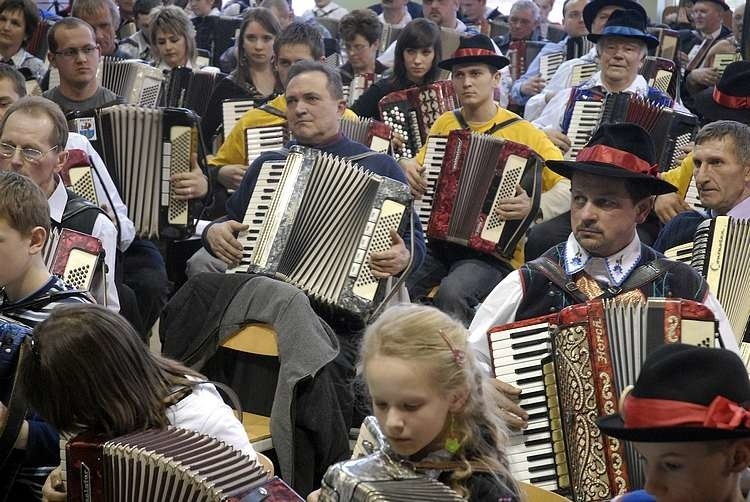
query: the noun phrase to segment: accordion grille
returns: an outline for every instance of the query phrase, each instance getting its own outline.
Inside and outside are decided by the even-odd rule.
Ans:
[[[79,167],[73,167],[68,170],[71,183],[70,189],[76,194],[93,204],[98,205],[98,199],[95,188],[92,173],[92,168],[89,166],[81,166]]]

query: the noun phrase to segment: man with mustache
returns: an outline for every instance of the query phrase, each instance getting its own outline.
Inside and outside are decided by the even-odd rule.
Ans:
[[[461,109],[442,114],[432,126],[429,136],[447,136],[451,130],[468,129],[477,134],[487,134],[526,145],[546,160],[561,159],[560,151],[538,130],[529,123],[498,105],[493,98],[493,92],[500,82],[500,70],[508,64],[508,59],[497,54],[490,39],[482,34],[469,38],[464,38],[452,58],[443,61],[439,64],[441,68],[452,72],[452,82],[461,103]],[[471,250],[465,247],[445,242],[430,241],[424,265],[414,272],[407,283],[412,298],[424,297],[434,286],[440,285],[433,302],[435,306],[459,319],[467,325],[473,316],[475,307],[505,275],[523,263],[523,252],[520,244],[510,261]],[[542,189],[539,220],[553,217],[567,210],[569,202],[568,182],[545,168],[542,175]],[[422,165],[427,154],[424,146],[415,159],[400,159],[401,166],[405,170],[414,196],[421,198],[427,187]],[[515,196],[504,200],[500,208],[500,216],[507,220],[517,220],[525,218],[531,210],[531,198],[519,185]]]
[[[656,297],[683,298],[703,302],[712,310],[719,321],[719,330],[725,347],[736,352],[738,348],[722,307],[710,292],[704,279],[688,265],[665,259],[662,255],[640,241],[635,227],[651,212],[652,196],[675,191],[674,186],[658,178],[653,142],[645,130],[634,124],[601,125],[584,149],[579,153],[576,161],[548,161],[549,168],[571,180],[571,233],[566,241],[550,249],[539,259],[526,263],[499,283],[482,304],[472,322],[470,340],[474,347],[490,361],[487,331],[492,327],[556,312],[565,307],[598,298],[612,298],[634,300]],[[505,408],[525,419],[524,412]],[[498,384],[507,394],[515,392]]]

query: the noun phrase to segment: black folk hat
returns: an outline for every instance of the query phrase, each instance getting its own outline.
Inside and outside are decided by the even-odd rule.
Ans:
[[[583,19],[588,31],[591,32],[593,22],[598,12],[603,8],[609,6],[613,6],[625,9],[637,10],[642,14],[644,18],[647,18],[647,13],[641,4],[633,0],[593,0],[584,7],[583,14]]]
[[[694,3],[703,2],[705,2],[714,3],[720,6],[725,11],[729,11],[730,7],[727,3],[722,0],[698,0]]]
[[[694,107],[697,113],[702,117],[704,122],[709,122],[719,120],[732,120],[750,125],[750,61],[736,61],[727,66],[722,76],[713,88],[706,89],[697,94],[694,99]]]
[[[644,363],[634,387],[621,401],[621,408],[619,413],[597,419],[597,426],[607,435],[625,440],[643,442],[673,442],[706,441],[750,437],[750,383],[744,363],[734,352],[723,349],[699,347],[682,344],[666,344],[649,355]]]
[[[641,184],[648,187],[653,196],[677,191],[673,185],[657,177],[658,167],[653,141],[646,131],[638,125],[625,123],[620,124],[603,124],[596,130],[587,144],[578,154],[575,161],[547,161],[546,165],[555,172],[567,178],[572,178],[573,173],[577,171],[606,177],[637,180]]]
[[[462,37],[458,49],[453,53],[452,57],[442,61],[437,65],[443,70],[452,71],[453,65],[460,64],[483,63],[494,67],[500,70],[509,64],[509,59],[497,53],[494,45],[489,37],[480,34],[470,37]]]
[[[630,9],[616,11],[611,14],[603,30],[600,34],[588,34],[587,39],[595,43],[602,38],[609,37],[618,37],[630,39],[636,39],[645,42],[649,49],[655,49],[659,44],[658,39],[646,31],[646,16],[637,10]]]

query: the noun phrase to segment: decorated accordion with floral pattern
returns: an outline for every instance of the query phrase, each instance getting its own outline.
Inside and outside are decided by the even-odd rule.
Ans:
[[[625,295],[622,300],[595,300],[565,308],[558,313],[491,328],[488,335],[495,378],[521,388],[520,405],[530,414],[529,425],[525,430],[511,433],[509,455],[511,471],[518,480],[559,492],[577,501],[589,502],[609,500],[618,494],[642,487],[644,480],[639,458],[630,445],[602,434],[596,426],[595,418],[617,412],[619,398],[626,386],[635,383],[642,364],[648,354],[665,343],[682,343],[711,347],[720,347],[717,323],[712,312],[700,302],[673,298],[651,298],[646,301],[627,301]]]

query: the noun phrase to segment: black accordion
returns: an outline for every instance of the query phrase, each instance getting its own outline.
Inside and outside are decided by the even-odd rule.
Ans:
[[[430,129],[439,116],[444,113],[458,108],[459,103],[451,81],[439,81],[419,87],[410,88],[391,93],[381,99],[379,103],[379,107],[382,120],[389,126],[394,134],[399,134],[403,141],[403,147],[393,154],[399,156],[414,157],[425,142]]]
[[[571,142],[571,146],[565,156],[566,160],[575,160],[578,153],[586,144],[596,128],[601,124],[624,123],[637,124],[647,131],[653,139],[660,172],[666,171],[678,165],[677,159],[681,152],[681,147],[689,143],[694,139],[699,127],[698,119],[695,115],[681,112],[643,97],[628,93],[605,93],[595,88],[589,89],[573,88],[565,112],[562,126],[563,132],[567,134]]]
[[[566,39],[565,58],[567,60],[580,58],[589,52],[595,45],[595,43],[590,41],[584,36],[580,37],[574,37]]]
[[[385,501],[394,502],[425,501],[444,502],[465,500],[444,484],[416,472],[400,461],[388,444],[374,417],[365,417],[352,460],[341,462],[329,467],[323,478],[318,502],[366,502]]]
[[[718,326],[710,309],[697,302],[671,298],[651,298],[645,301],[594,300],[565,308],[558,313],[491,328],[488,337],[494,373],[497,378],[521,389],[519,404],[529,413],[529,426],[522,431],[511,433],[508,454],[511,470],[515,478],[582,502],[607,501],[624,492],[642,487],[644,482],[639,458],[630,445],[602,434],[595,424],[596,417],[616,413],[622,389],[636,381],[641,365],[649,353],[664,344],[677,342],[709,347],[719,347]]]
[[[111,439],[89,433],[81,434],[67,441],[63,456],[67,489],[67,501],[72,502],[137,502],[166,501],[237,502],[262,500],[272,502],[290,502],[304,500],[278,478],[269,479],[265,470],[256,462],[218,440],[195,432],[176,428],[162,430],[151,429]]]
[[[399,229],[409,214],[410,193],[408,185],[367,171],[351,161],[299,146],[293,146],[285,161],[269,161],[262,164],[243,222],[250,227],[239,234],[244,256],[239,265],[227,272],[255,272],[278,278],[305,291],[316,304],[361,318],[367,316],[385,294],[386,281],[376,279],[371,272],[369,261],[371,253],[388,250],[391,245],[390,231]]]
[[[181,239],[193,234],[195,226],[195,210],[189,201],[177,199],[172,195],[170,177],[175,174],[191,171],[191,155],[199,151],[198,117],[187,109],[149,108],[126,105],[117,105],[90,112],[77,114],[73,121],[87,120],[94,129],[92,143],[103,159],[128,209],[128,217],[133,221],[138,235],[145,238]]]
[[[516,247],[538,212],[542,188],[542,178],[543,160],[532,150],[525,145],[487,135],[476,134],[466,130],[455,130],[446,137],[431,136],[428,140],[424,165],[428,188],[422,199],[415,202],[415,207],[429,239],[448,241],[482,252],[507,258],[514,254]],[[532,207],[528,217],[520,220],[504,220],[496,213],[501,199],[514,197],[519,184],[532,200]]]
[[[178,67],[167,72],[159,104],[161,107],[186,108],[201,116],[205,115],[210,97],[216,85],[225,75],[213,72],[197,71],[184,67]]]

